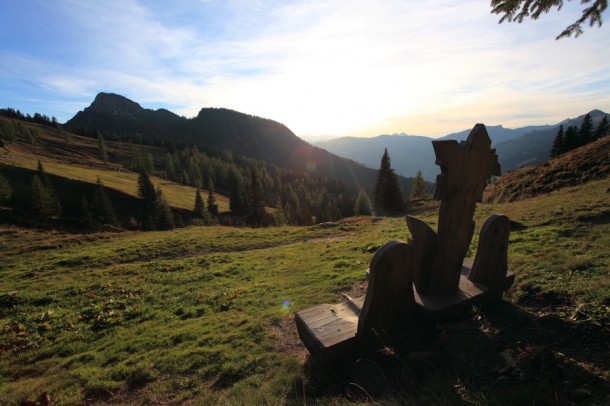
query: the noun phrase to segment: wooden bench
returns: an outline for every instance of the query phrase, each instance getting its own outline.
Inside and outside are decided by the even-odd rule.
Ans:
[[[463,262],[474,228],[473,217],[476,201],[480,201],[488,176],[500,173],[496,156],[484,126],[477,123],[465,142],[441,141],[434,145],[438,163],[443,170],[438,179],[435,197],[441,199],[438,234],[423,222],[412,216],[406,218],[411,237],[407,242],[391,241],[382,246],[374,255],[369,268],[369,283],[366,296],[337,304],[322,304],[296,313],[295,318],[299,336],[313,357],[327,361],[356,354],[377,347],[412,328],[416,313],[434,319],[481,302],[501,300],[503,292],[513,284],[514,274],[507,271],[507,255],[510,221],[505,215],[493,215],[482,225],[476,254],[473,261]],[[457,213],[462,206],[465,212]],[[455,239],[447,237],[455,233]]]

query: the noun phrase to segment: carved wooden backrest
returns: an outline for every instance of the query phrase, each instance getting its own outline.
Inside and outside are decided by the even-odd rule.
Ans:
[[[468,276],[469,280],[483,285],[488,288],[487,300],[501,300],[505,287],[508,268],[507,259],[508,243],[510,231],[510,220],[504,215],[494,214],[488,218],[481,228],[477,250],[473,266]]]
[[[473,217],[477,202],[481,201],[483,191],[487,184],[487,180],[493,175],[500,175],[500,168],[495,150],[490,148],[491,141],[483,124],[477,124],[472,130],[466,140],[459,143],[455,140],[433,141],[433,147],[437,158],[436,162],[441,168],[441,173],[437,178],[437,183],[434,195],[435,199],[441,200],[439,211],[436,254],[431,268],[423,271],[431,273],[427,276],[428,282],[419,286],[424,290],[420,293],[441,294],[455,291],[458,287],[462,264],[471,241],[474,230]]]
[[[357,337],[360,344],[369,347],[376,347],[382,345],[385,339],[392,336],[407,326],[412,317],[415,307],[411,271],[414,258],[413,249],[407,243],[400,241],[390,241],[382,246],[375,254],[370,265],[369,282],[363,307],[358,322]]]

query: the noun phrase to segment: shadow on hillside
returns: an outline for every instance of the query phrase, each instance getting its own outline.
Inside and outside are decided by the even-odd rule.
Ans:
[[[514,405],[531,404],[608,404],[610,390],[608,348],[610,337],[608,326],[590,321],[570,321],[558,316],[535,314],[541,310],[549,309],[549,303],[535,303],[526,310],[504,301],[498,306],[472,310],[436,323],[436,337],[424,348],[406,351],[388,348],[358,359],[330,365],[319,364],[309,357],[304,366],[307,382],[302,393],[294,393],[295,397],[301,399],[344,397],[357,401],[405,404],[454,404],[473,403]]]

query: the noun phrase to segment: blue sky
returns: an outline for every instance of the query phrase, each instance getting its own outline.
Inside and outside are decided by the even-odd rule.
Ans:
[[[122,94],[148,108],[165,108],[190,118],[203,107],[224,107],[280,121],[304,138],[351,135],[364,136],[403,132],[419,135],[438,136],[472,127],[474,123],[501,124],[512,128],[532,124],[552,124],[597,108],[610,112],[610,20],[600,28],[586,26],[583,36],[555,41],[555,36],[580,15],[580,1],[566,2],[563,9],[543,16],[537,21],[497,24],[499,17],[490,13],[489,1],[357,0],[283,0],[177,0],[172,2],[156,0],[1,0],[0,5],[0,107],[12,107],[31,114],[37,112],[57,117],[61,123],[89,105],[99,91]]]

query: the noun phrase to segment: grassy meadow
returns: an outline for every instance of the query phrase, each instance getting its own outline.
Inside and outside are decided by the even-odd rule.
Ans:
[[[88,403],[143,404],[313,404],[378,403],[385,404],[531,404],[570,403],[603,404],[610,392],[610,361],[607,356],[610,339],[610,219],[608,181],[598,181],[515,203],[478,206],[476,215],[477,229],[488,215],[497,212],[510,216],[513,226],[510,239],[509,268],[518,276],[503,305],[490,309],[476,309],[436,324],[437,338],[417,354],[393,354],[388,370],[381,360],[372,372],[349,364],[322,368],[309,361],[297,337],[292,318],[295,312],[319,303],[340,301],[342,292],[362,292],[366,270],[376,248],[389,240],[409,237],[403,218],[374,219],[366,217],[344,219],[331,229],[317,226],[256,229],[220,227],[193,227],[165,232],[125,232],[75,235],[0,225],[0,399],[2,404],[17,404],[24,399],[35,400],[42,392],[49,392],[54,406]],[[415,214],[435,227],[437,213],[433,204]],[[476,234],[470,256],[476,251]]]
[[[106,165],[102,163],[93,164],[89,160],[79,165],[71,164],[62,161],[58,162],[52,159],[46,159],[30,155],[10,146],[4,149],[10,152],[0,157],[0,163],[32,170],[36,170],[39,159],[43,165],[45,172],[69,179],[91,183],[96,183],[98,176],[106,188],[113,189],[131,196],[137,196],[137,173],[119,169],[115,164]],[[155,176],[150,176],[155,188],[162,190],[165,198],[171,207],[187,210],[193,210],[196,189],[191,186],[178,184]],[[220,212],[229,211],[229,199],[225,196],[216,193],[215,198]],[[203,190],[203,197],[207,197],[207,191]]]

